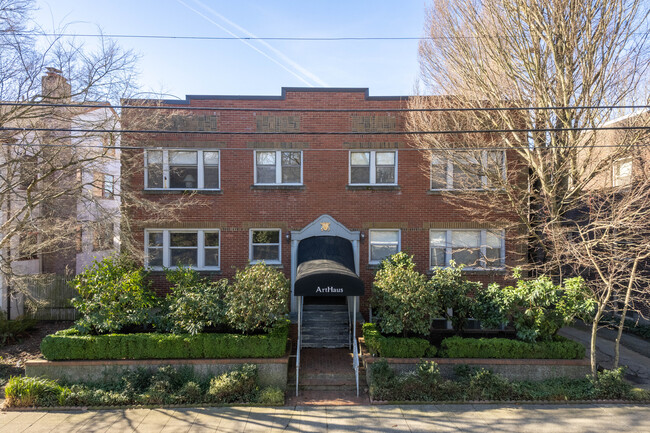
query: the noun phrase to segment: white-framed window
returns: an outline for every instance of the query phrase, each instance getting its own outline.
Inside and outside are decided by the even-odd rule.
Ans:
[[[369,229],[369,264],[378,264],[386,258],[400,251],[401,245],[401,233],[399,229]]]
[[[381,151],[369,150],[359,151],[355,150],[350,152],[349,157],[349,185],[393,185],[397,184],[397,151]]]
[[[255,176],[254,183],[258,185],[278,185],[282,184],[289,185],[298,185],[302,184],[302,151],[296,150],[284,151],[286,150],[257,150],[255,153]]]
[[[440,157],[433,155],[431,161],[430,190],[477,190],[494,188],[490,178],[500,174],[501,179],[506,179],[506,159],[504,150],[484,150],[479,153],[470,151],[457,151],[453,159]]]
[[[613,165],[612,176],[612,184],[614,187],[618,187],[627,185],[631,183],[632,179],[633,160],[630,158],[625,158],[614,161]]]
[[[438,229],[431,229],[429,233],[430,249],[430,268],[449,266],[451,259],[469,269],[502,268],[505,264],[505,234],[503,230],[495,229],[456,229],[452,230]]]
[[[281,229],[268,228],[257,228],[255,229],[250,229],[249,236],[249,259],[251,263],[256,263],[262,261],[268,264],[281,264]]]
[[[145,248],[146,266],[151,269],[172,268],[181,265],[190,267],[197,270],[220,270],[220,229],[202,229],[198,230],[180,229],[146,229],[145,234]]]
[[[220,152],[216,150],[199,150],[177,149],[171,150],[154,149],[145,151],[145,189],[157,189],[188,190],[197,189],[220,190]]]

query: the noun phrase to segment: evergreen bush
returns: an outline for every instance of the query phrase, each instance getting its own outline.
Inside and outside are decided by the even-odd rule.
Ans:
[[[262,331],[269,331],[275,323],[283,320],[288,312],[288,300],[290,292],[290,283],[280,271],[261,262],[248,266],[242,270],[237,271],[232,283],[229,287],[225,298],[227,306],[226,317],[229,326],[244,333],[250,333]]]

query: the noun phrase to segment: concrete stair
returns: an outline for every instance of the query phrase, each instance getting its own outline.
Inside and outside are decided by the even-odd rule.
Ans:
[[[350,340],[350,334],[348,310],[345,305],[308,305],[303,307],[302,332],[302,348],[349,348]]]

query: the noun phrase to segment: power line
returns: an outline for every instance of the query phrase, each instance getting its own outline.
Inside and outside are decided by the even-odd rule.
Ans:
[[[19,143],[0,143],[3,146],[61,148],[79,148],[113,150],[148,150],[152,151],[165,150],[178,150],[185,151],[208,150],[221,151],[225,150],[230,151],[259,151],[274,150],[310,152],[318,151],[359,152],[375,150],[376,151],[417,151],[421,152],[432,151],[451,151],[466,152],[475,151],[516,150],[558,149],[615,148],[619,147],[632,148],[650,148],[650,143],[627,144],[623,146],[616,144],[611,144],[560,146],[545,146],[542,148],[530,148],[510,146],[476,147],[467,148],[457,147],[445,147],[429,148],[407,147],[379,148],[350,148],[346,147],[336,148],[289,148],[285,149],[241,147],[213,147],[191,148],[182,148],[171,146],[167,147],[155,146],[110,146],[83,144],[31,144],[27,145]]]
[[[327,136],[331,135],[340,136],[364,136],[369,135],[373,136],[386,135],[443,135],[466,134],[497,134],[537,132],[538,133],[580,131],[611,131],[640,130],[645,131],[650,130],[650,126],[601,126],[599,127],[542,128],[483,129],[457,130],[402,131],[382,132],[362,132],[328,131],[280,132],[226,131],[182,131],[160,130],[130,129],[91,129],[81,128],[77,129],[71,128],[37,128],[1,127],[0,131],[23,132],[36,132],[99,133],[146,134],[161,134],[166,135],[170,134],[211,135],[238,136],[244,135],[251,136],[261,135],[266,136]]]
[[[501,35],[465,36],[425,36],[421,37],[411,36],[398,36],[394,37],[384,36],[360,36],[356,37],[352,36],[334,37],[261,37],[239,36],[192,36],[184,35],[178,36],[174,35],[130,34],[72,33],[41,33],[36,36],[49,37],[90,37],[130,39],[159,39],[182,40],[196,40],[235,41],[239,40],[254,41],[335,41],[391,41],[436,40],[469,39],[481,39],[505,37]],[[13,33],[20,36],[34,36],[30,33],[18,32]],[[635,32],[631,35],[648,35],[650,32]]]
[[[154,105],[104,104],[98,105],[79,103],[54,103],[32,102],[0,102],[0,106],[19,106],[53,108],[94,108],[157,110],[203,111],[248,112],[339,112],[343,113],[364,112],[451,112],[516,111],[538,111],[561,110],[608,110],[612,109],[631,110],[639,110],[650,109],[650,105],[595,105],[571,106],[507,107],[443,107],[421,108],[281,108],[259,107],[221,107],[207,106],[203,107],[177,105],[174,100],[163,100],[162,103],[174,105]],[[233,100],[238,99],[234,95]],[[142,100],[146,101],[157,101],[155,100]]]

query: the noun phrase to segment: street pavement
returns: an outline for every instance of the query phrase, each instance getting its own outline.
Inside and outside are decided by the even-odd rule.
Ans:
[[[357,432],[366,433],[389,432],[447,432],[486,433],[490,432],[535,433],[560,432],[564,433],[617,432],[650,432],[650,405],[575,404],[571,405],[516,405],[461,404],[453,405],[304,406],[271,408],[261,407],[245,407],[103,410],[96,411],[0,412],[0,433],[73,432],[185,432]]]
[[[627,366],[626,374],[625,378],[636,387],[642,388],[650,390],[650,358],[645,355],[649,352],[650,342],[641,338],[628,335],[620,347],[620,365]],[[609,369],[613,367],[614,353],[615,343],[604,337],[613,337],[610,335],[605,335],[608,330],[602,329],[598,331],[597,350],[597,363],[603,368]],[[590,341],[589,330],[581,327],[565,327],[560,330],[559,334],[578,342],[582,343],[587,349],[587,357],[589,353]],[[610,334],[614,334],[612,330]]]

